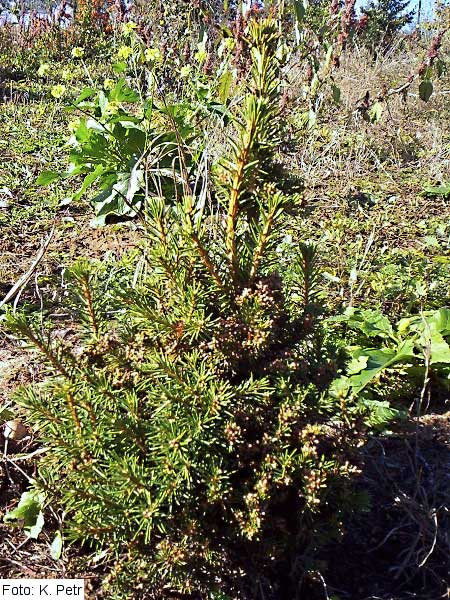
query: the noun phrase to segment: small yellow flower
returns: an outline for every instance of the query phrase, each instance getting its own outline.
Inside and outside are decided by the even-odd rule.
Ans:
[[[105,113],[108,115],[112,115],[117,114],[118,111],[120,107],[120,104],[116,101],[110,101],[112,102],[108,102]]]
[[[50,68],[50,66],[48,63],[44,63],[42,64],[41,64],[38,70],[38,76],[43,77],[47,74]]]
[[[192,67],[189,63],[188,65],[184,65],[180,70],[180,74],[181,78],[188,78],[192,71]]]
[[[103,88],[106,90],[111,90],[114,86],[115,83],[113,79],[109,78],[106,78],[103,83]]]
[[[69,69],[63,69],[61,76],[62,76],[63,80],[68,81],[66,80],[70,80],[72,77],[72,71]]]
[[[157,48],[147,48],[144,52],[144,56],[146,61],[149,62],[160,62],[162,58],[162,54],[160,50]]]
[[[133,53],[133,49],[129,46],[121,46],[118,51],[117,53],[117,57],[122,60],[127,60]]]
[[[81,47],[74,47],[71,52],[73,58],[83,58],[84,54],[84,49]]]
[[[57,99],[61,98],[64,94],[66,90],[66,86],[65,86],[61,84],[57,84],[52,87],[51,91],[51,95],[55,98]]]
[[[127,21],[129,22],[124,23],[122,30],[124,35],[127,36],[131,34],[137,27],[137,25],[136,23],[132,21]]]

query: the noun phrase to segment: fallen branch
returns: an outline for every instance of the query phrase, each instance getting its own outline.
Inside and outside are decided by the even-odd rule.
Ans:
[[[27,283],[32,276],[43,257],[53,237],[55,229],[55,223],[54,223],[51,230],[49,235],[42,245],[41,248],[32,264],[26,273],[22,275],[9,291],[0,303],[0,308],[7,303],[13,299],[23,288]]]

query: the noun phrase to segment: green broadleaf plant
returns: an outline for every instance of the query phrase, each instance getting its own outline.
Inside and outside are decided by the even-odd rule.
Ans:
[[[123,78],[108,92],[97,92],[90,88],[84,89],[73,105],[83,114],[69,142],[72,147],[69,158],[69,169],[61,174],[49,171],[42,173],[38,179],[39,184],[46,185],[58,179],[79,176],[83,177],[83,183],[72,199],[77,201],[93,190],[100,190],[91,198],[97,218],[96,223],[102,225],[108,215],[132,217],[143,211],[147,195],[163,195],[169,198],[175,198],[180,182],[180,144],[187,162],[185,167],[189,169],[191,156],[187,148],[195,136],[194,128],[187,123],[182,105],[170,107],[161,102],[157,104],[149,100],[136,110],[127,109],[139,101],[139,95],[127,85]],[[159,114],[162,125],[156,128],[152,123]],[[170,109],[170,120],[166,117]]]
[[[18,506],[6,514],[3,519],[5,523],[15,523],[22,524],[24,530],[29,537],[33,539],[37,539],[44,525],[44,516],[42,511],[45,495],[41,492],[34,489],[30,489],[22,494]]]
[[[330,318],[330,322],[344,322],[352,329],[360,331],[367,340],[378,339],[382,341],[382,345],[378,347],[357,346],[350,349],[351,360],[348,365],[346,374],[334,384],[336,392],[358,394],[389,368],[398,367],[419,377],[424,374],[426,360],[445,385],[450,385],[450,309],[446,308],[416,316],[402,319],[393,327],[385,316],[377,311],[366,310],[358,311],[351,307],[342,316]]]
[[[433,93],[433,84],[431,80],[425,79],[420,82],[419,87],[419,95],[422,100],[426,102],[428,102],[431,97]]]

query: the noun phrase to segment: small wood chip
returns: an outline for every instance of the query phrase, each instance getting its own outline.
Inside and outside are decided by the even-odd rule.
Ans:
[[[14,440],[19,441],[26,437],[28,435],[28,431],[26,427],[22,424],[20,420],[16,419],[5,423],[3,434],[6,439],[10,439]]]

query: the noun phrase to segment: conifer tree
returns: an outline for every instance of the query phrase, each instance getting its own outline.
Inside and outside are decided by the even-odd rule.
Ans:
[[[226,152],[208,175],[220,204],[217,214],[208,210],[206,189],[193,190],[186,175],[183,198],[148,197],[146,209],[146,277],[127,285],[83,262],[70,270],[81,330],[79,347],[53,342],[19,315],[8,320],[11,329],[28,340],[45,358],[51,375],[42,385],[24,389],[17,398],[46,447],[36,484],[54,508],[60,506],[66,516],[66,536],[106,551],[113,565],[104,584],[108,598],[139,597],[138,587],[146,597],[160,599],[172,593],[185,598],[255,598],[255,592],[294,598],[298,583],[298,557],[314,546],[315,536],[335,529],[347,478],[351,473],[342,433],[351,419],[346,411],[340,435],[330,436],[325,423],[349,408],[325,392],[336,370],[337,353],[327,343],[314,316],[318,298],[318,265],[315,247],[303,243],[291,269],[290,290],[285,288],[278,269],[276,248],[288,198],[269,177],[280,134],[279,90],[283,57],[280,35],[272,18],[251,20],[245,37],[251,66],[241,101],[233,113],[233,130]]]
[[[406,0],[371,0],[367,6],[362,8],[362,12],[365,17],[366,24],[360,35],[361,37],[374,53],[388,49],[391,46],[396,34],[402,30],[407,25],[412,23],[415,12],[406,10],[410,3]]]

